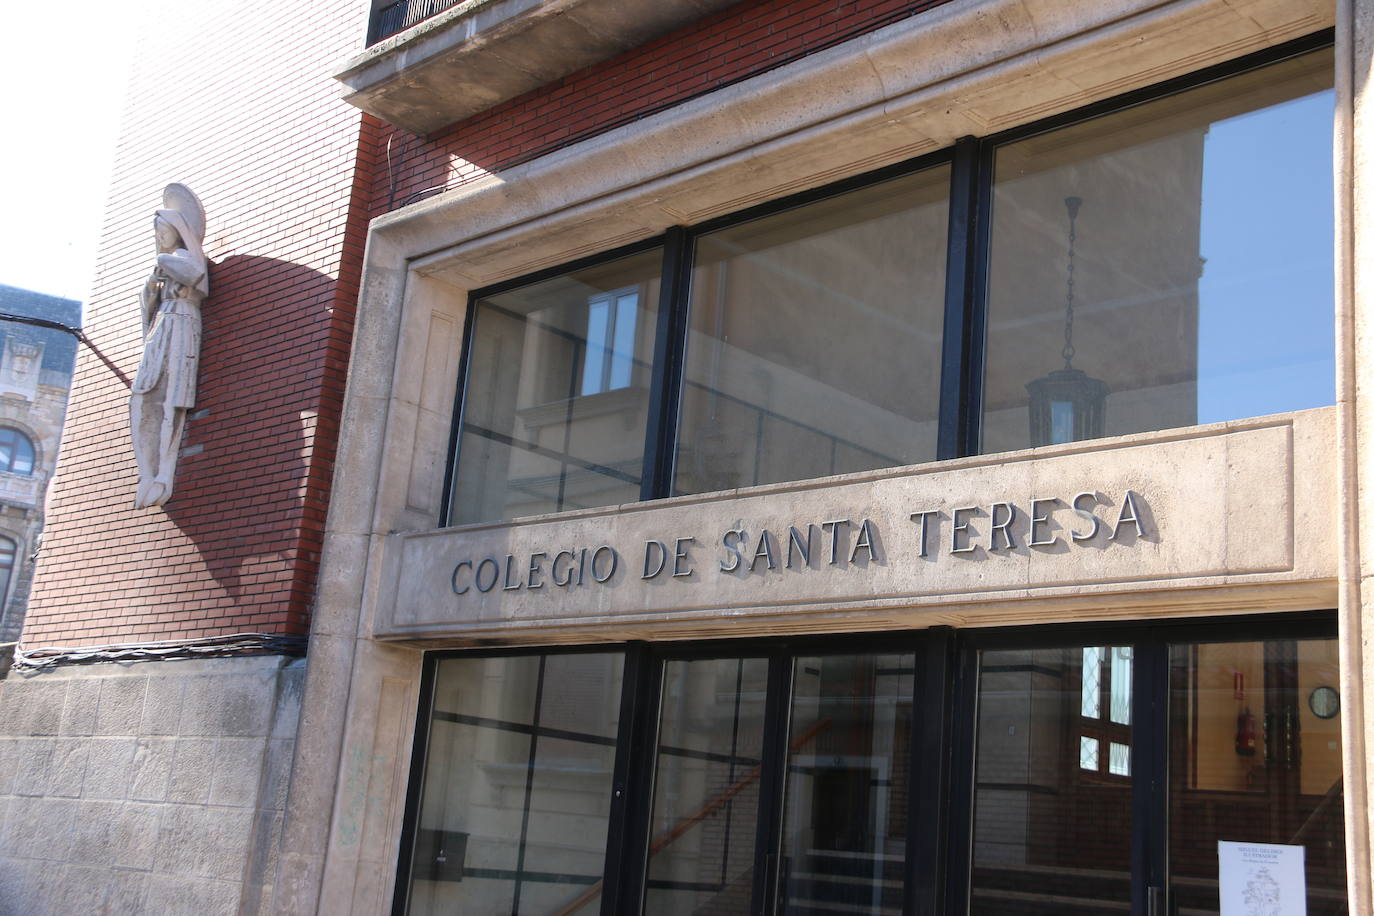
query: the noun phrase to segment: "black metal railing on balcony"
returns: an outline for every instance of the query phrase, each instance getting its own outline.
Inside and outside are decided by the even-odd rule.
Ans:
[[[402,31],[428,18],[459,4],[463,0],[395,0],[395,1],[375,8],[372,13],[367,44],[371,45]]]

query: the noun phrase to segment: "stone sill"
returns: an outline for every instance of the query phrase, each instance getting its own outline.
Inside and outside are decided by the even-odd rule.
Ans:
[[[347,61],[334,76],[345,85],[344,101],[406,130],[423,136],[659,36],[732,4],[737,0],[655,0],[651,3],[627,4],[620,0],[469,0],[382,41]]]

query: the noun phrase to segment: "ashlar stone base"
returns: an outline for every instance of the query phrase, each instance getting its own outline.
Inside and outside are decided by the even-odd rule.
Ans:
[[[267,911],[300,707],[305,660],[273,656],[254,657],[94,664],[31,672],[13,670],[0,685],[0,910],[13,913],[248,914]]]

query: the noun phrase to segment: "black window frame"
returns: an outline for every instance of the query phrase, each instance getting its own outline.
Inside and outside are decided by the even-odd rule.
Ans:
[[[941,626],[893,632],[650,643],[635,642],[574,646],[513,647],[430,651],[424,658],[392,913],[405,916],[428,745],[428,729],[439,662],[443,659],[624,652],[624,671],[600,912],[605,916],[642,913],[650,834],[663,672],[667,661],[743,657],[768,659],[769,669],[755,862],[753,913],[775,913],[780,894],[777,866],[782,833],[793,660],[809,655],[914,653],[916,660],[908,751],[911,761],[907,824],[924,826],[908,831],[902,913],[912,916],[968,912],[972,869],[980,655],[982,651],[1091,645],[1132,645],[1132,719],[1137,731],[1131,745],[1132,796],[1131,859],[1132,914],[1151,915],[1151,889],[1159,888],[1155,906],[1168,910],[1169,647],[1174,644],[1338,638],[1335,610],[961,629]]]
[[[696,240],[704,235],[942,165],[950,166],[945,298],[935,460],[947,460],[981,453],[992,191],[996,150],[1004,145],[1177,94],[1332,46],[1335,30],[1327,29],[1283,44],[1029,124],[984,137],[962,136],[952,146],[900,163],[693,225],[670,228],[663,234],[585,258],[469,292],[453,419],[439,515],[439,526],[451,525],[465,398],[471,361],[476,302],[484,298],[662,246],[659,300],[641,478],[641,501],[672,497],[688,323],[690,280]]]

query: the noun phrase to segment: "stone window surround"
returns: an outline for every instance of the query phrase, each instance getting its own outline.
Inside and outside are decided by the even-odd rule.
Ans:
[[[377,912],[391,900],[422,655],[414,648],[381,644],[370,637],[380,555],[386,533],[435,527],[468,292],[691,224],[949,146],[962,134],[988,135],[1287,41],[1335,24],[1331,6],[1310,0],[1120,0],[1094,5],[1055,0],[956,0],[948,5],[373,221],[369,236],[339,452],[314,618],[307,688],[284,841],[283,879],[274,905],[278,912]],[[1363,829],[1351,819],[1351,855],[1363,854]],[[1338,108],[1351,102],[1338,77]]]

